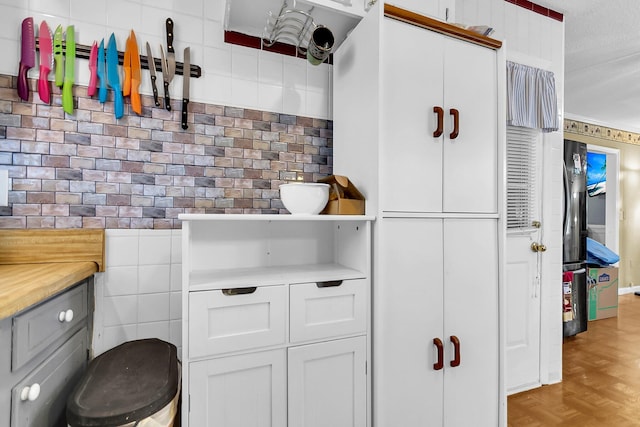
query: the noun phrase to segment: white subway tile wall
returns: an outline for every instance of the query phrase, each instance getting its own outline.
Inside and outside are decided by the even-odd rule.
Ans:
[[[91,0],[2,0],[0,4],[0,48],[4,59],[0,64],[0,74],[16,74],[18,70],[21,20],[32,15],[36,27],[45,19],[53,31],[58,26],[75,25],[76,43],[88,45],[109,37],[113,31],[120,50],[124,50],[125,42],[130,30],[135,30],[140,50],[144,54],[144,43],[148,41],[156,58],[160,58],[160,45],[165,46],[165,19],[171,17],[174,21],[176,61],[182,61],[184,47],[191,47],[191,63],[202,66],[202,77],[191,79],[191,101],[226,105],[327,119],[331,119],[331,65],[324,64],[315,67],[302,58],[294,58],[235,45],[224,43],[224,0]],[[85,60],[78,60],[75,83],[87,86],[90,74]],[[140,93],[148,95],[152,94],[149,72],[143,69]],[[171,84],[172,98],[181,99],[182,76],[176,75]],[[282,76],[285,69],[294,74],[295,85],[288,85]],[[38,78],[38,66],[29,71],[30,78]],[[307,87],[307,72],[316,75]]]
[[[96,299],[93,346],[94,354],[98,355],[128,340],[156,337],[172,343],[181,351],[181,238],[181,230],[128,230],[106,229],[106,272],[96,274]]]

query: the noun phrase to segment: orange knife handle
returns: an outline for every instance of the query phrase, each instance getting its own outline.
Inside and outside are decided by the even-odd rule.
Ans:
[[[40,67],[40,71],[38,83],[38,91],[40,99],[46,104],[50,104],[50,89],[49,85],[48,76],[50,69],[42,64]]]
[[[132,110],[139,115],[142,115],[141,99],[139,91],[139,82],[132,80],[130,98],[131,102]]]
[[[123,89],[122,91],[124,96],[129,96],[131,92],[131,68],[129,67],[123,67],[124,69],[124,78]]]

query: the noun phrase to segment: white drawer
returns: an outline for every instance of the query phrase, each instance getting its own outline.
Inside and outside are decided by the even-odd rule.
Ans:
[[[326,282],[295,284],[290,286],[290,342],[296,342],[348,335],[367,331],[367,301],[368,291],[366,279],[357,279],[332,282]]]
[[[282,285],[275,286],[239,288],[196,292],[189,293],[189,357],[204,356],[275,345],[284,343],[286,338],[286,287]]]

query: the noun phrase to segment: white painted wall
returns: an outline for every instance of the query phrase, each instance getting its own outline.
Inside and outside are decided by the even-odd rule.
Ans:
[[[106,47],[110,34],[114,32],[119,50],[124,51],[126,39],[131,29],[135,30],[140,52],[146,55],[144,45],[148,40],[156,58],[160,58],[160,44],[165,45],[165,19],[171,17],[174,21],[176,60],[182,61],[184,47],[191,46],[191,63],[202,66],[202,78],[191,80],[191,100],[195,101],[325,119],[331,118],[331,65],[312,66],[306,60],[223,43],[225,0],[0,0],[0,51],[4,54],[0,65],[0,73],[18,75],[20,51],[21,23],[25,17],[32,16],[36,27],[45,19],[53,32],[58,24],[75,26],[76,43],[89,45],[104,38]],[[88,60],[76,59],[76,83],[86,86],[89,80]],[[172,98],[182,98],[182,76],[176,76],[170,85]],[[143,69],[140,93],[152,94],[148,71]],[[31,78],[38,78],[37,65],[28,73]],[[160,81],[159,90],[163,93]]]
[[[553,383],[562,380],[562,326],[561,311],[562,235],[562,175],[563,131],[561,130],[545,135],[543,139],[544,162],[543,185],[543,242],[548,249],[543,258],[541,292],[541,379],[543,383]],[[456,0],[456,22],[477,25],[485,24],[494,28],[495,32],[492,37],[506,41],[507,60],[546,69],[555,72],[558,99],[558,108],[562,116],[564,107],[564,24],[502,0]],[[562,117],[559,124],[562,129]]]

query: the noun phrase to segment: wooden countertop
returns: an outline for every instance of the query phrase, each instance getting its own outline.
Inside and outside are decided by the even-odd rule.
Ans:
[[[95,262],[85,261],[83,262],[28,264],[0,265],[0,319],[5,318],[42,301],[62,291],[76,283],[92,275],[99,270]]]
[[[42,301],[60,292],[99,271],[104,271],[105,259],[105,232],[101,229],[8,229],[0,231],[0,319],[5,318]]]

